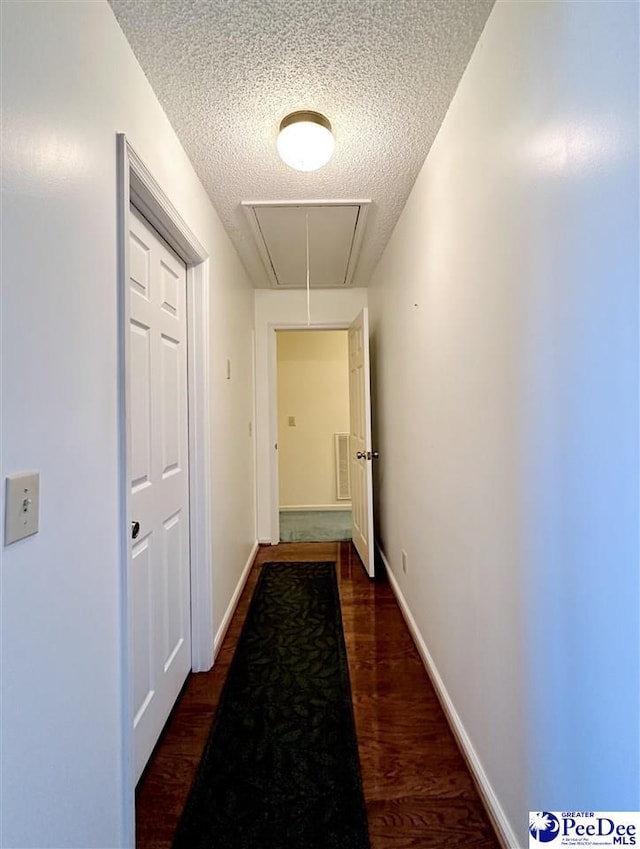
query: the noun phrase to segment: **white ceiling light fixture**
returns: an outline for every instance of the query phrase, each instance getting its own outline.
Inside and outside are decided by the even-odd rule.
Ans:
[[[281,122],[277,142],[278,153],[285,163],[296,170],[309,172],[319,169],[330,160],[334,150],[335,142],[330,123],[326,117],[314,111],[297,111],[286,116]]]

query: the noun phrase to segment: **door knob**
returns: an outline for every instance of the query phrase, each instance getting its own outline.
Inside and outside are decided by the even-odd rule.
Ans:
[[[140,523],[137,521],[132,521],[131,524],[131,536],[134,540],[138,537],[140,530]]]
[[[370,460],[379,458],[379,452],[375,451],[371,452],[371,451],[362,452],[364,451],[358,451],[355,455],[357,459],[363,459]]]

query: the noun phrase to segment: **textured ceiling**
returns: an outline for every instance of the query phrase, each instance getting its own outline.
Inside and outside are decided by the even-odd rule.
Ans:
[[[109,0],[115,14],[257,288],[270,285],[240,203],[245,200],[328,199],[369,199],[373,201],[353,285],[367,285],[442,121],[493,4],[493,0],[153,0]],[[313,174],[296,172],[280,161],[274,145],[280,120],[289,112],[306,108],[322,112],[332,123],[337,141],[333,160]]]

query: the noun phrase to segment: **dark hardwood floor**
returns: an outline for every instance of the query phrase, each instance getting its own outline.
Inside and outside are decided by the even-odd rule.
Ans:
[[[136,791],[137,849],[170,849],[173,835],[202,752],[262,562],[275,560],[336,560],[363,780],[372,849],[499,849],[499,845],[387,581],[369,581],[351,543],[291,543],[261,547],[212,672],[191,675]]]

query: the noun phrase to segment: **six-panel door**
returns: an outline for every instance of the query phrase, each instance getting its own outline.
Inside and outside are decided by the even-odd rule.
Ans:
[[[130,315],[128,359],[128,413],[130,429],[129,453],[131,522],[140,522],[137,537],[131,540],[129,572],[131,655],[133,670],[133,717],[136,782],[140,776],[191,667],[190,612],[189,511],[186,325],[186,268],[182,262],[132,206],[130,213],[129,254]]]

